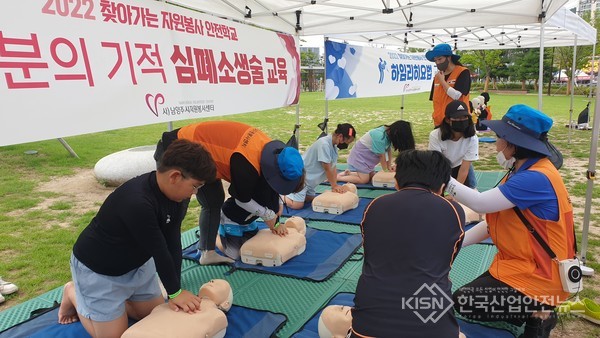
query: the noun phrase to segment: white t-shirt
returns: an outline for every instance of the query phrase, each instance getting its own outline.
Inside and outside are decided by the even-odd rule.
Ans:
[[[436,128],[429,134],[429,143],[428,150],[439,150],[450,161],[452,169],[453,168],[460,166],[463,160],[474,162],[479,159],[478,153],[479,145],[477,135],[467,138],[461,138],[456,141],[450,139],[443,141],[441,139],[441,132],[440,128]]]

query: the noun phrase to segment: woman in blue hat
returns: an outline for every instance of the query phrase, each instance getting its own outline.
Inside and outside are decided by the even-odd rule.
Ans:
[[[447,192],[457,200],[478,213],[486,213],[486,220],[481,222],[466,233],[463,246],[478,243],[490,236],[498,250],[489,270],[470,283],[458,289],[454,294],[455,310],[463,316],[480,321],[506,321],[516,325],[525,324],[524,337],[548,337],[557,320],[554,308],[564,302],[574,290],[561,280],[559,262],[575,258],[575,243],[573,211],[569,195],[560,174],[551,161],[547,134],[553,122],[549,117],[535,109],[519,104],[511,107],[502,119],[481,122],[497,134],[496,150],[498,163],[508,171],[497,187],[482,193],[468,188],[454,180],[449,181]],[[582,285],[574,284],[578,290]]]
[[[435,63],[439,71],[434,77],[429,100],[433,102],[433,112],[432,116],[435,128],[443,122],[446,105],[454,100],[459,100],[469,106],[469,95],[471,83],[470,71],[459,62],[460,56],[453,53],[450,45],[443,43],[435,46],[432,50],[428,51],[425,55],[428,60]]]

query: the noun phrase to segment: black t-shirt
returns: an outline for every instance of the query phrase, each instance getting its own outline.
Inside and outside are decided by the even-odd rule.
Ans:
[[[259,204],[275,212],[279,211],[279,196],[270,186],[264,177],[263,178],[244,156],[239,153],[233,153],[230,161],[231,175],[231,184],[229,188],[229,193],[232,197],[224,202],[223,209],[223,213],[231,220],[239,224],[248,224],[259,217],[253,216],[247,211],[236,204],[234,199],[244,202],[248,202],[252,199]]]
[[[355,298],[355,307],[352,311],[353,319],[352,328],[361,335],[380,337],[457,337],[459,329],[451,307],[451,285],[449,274],[452,263],[461,245],[465,215],[461,207],[455,202],[450,202],[442,197],[422,188],[406,188],[394,193],[377,198],[367,208],[361,226],[363,236],[364,256],[363,270],[358,282]],[[444,311],[441,307],[431,319],[425,322],[416,315],[415,310],[425,319],[434,311],[427,304],[450,307],[434,324],[433,320]],[[447,299],[440,298],[443,292],[447,295]],[[432,296],[432,289],[438,296]]]
[[[153,257],[160,278],[167,292],[171,294],[179,290],[182,258],[181,237],[181,224],[187,210],[189,199],[179,203],[169,199],[159,190],[155,171],[134,178],[123,184],[108,196],[91,222],[81,233],[72,250],[76,258],[94,272],[111,276],[119,276],[139,267]]]

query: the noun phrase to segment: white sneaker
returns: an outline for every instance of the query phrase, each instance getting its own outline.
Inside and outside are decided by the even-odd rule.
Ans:
[[[14,284],[9,282],[4,281],[0,276],[0,295],[8,295],[18,291],[18,287]]]
[[[5,300],[5,299],[0,293],[0,304],[4,302]]]

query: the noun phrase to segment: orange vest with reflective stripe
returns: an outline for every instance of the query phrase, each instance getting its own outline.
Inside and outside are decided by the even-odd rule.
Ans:
[[[489,269],[490,274],[495,278],[507,284],[539,302],[550,305],[557,306],[567,298],[570,294],[563,291],[560,280],[557,262],[552,260],[548,254],[530,233],[512,208],[486,215],[490,235],[499,249]],[[574,242],[574,231],[573,210],[568,193],[559,173],[548,159],[541,159],[527,170],[539,171],[549,179],[558,199],[558,211],[559,217],[558,221],[545,220],[538,218],[528,209],[522,210],[523,214],[560,260],[571,258],[575,257]]]
[[[217,178],[231,182],[230,158],[236,152],[241,154],[250,162],[260,175],[260,161],[262,149],[272,139],[256,128],[242,123],[229,121],[208,121],[189,125],[181,128],[178,132],[178,139],[186,139],[202,145],[211,155],[216,164],[217,170]]]
[[[433,112],[432,116],[435,126],[438,126],[442,123],[445,116],[445,111],[447,104],[454,100],[448,96],[442,85],[438,82],[437,77],[434,77],[434,86],[432,99],[433,103]],[[453,71],[451,72],[446,80],[450,87],[454,88],[457,79],[461,72],[467,69],[467,68],[461,66],[455,65]],[[469,94],[463,95],[458,99],[464,102],[470,108],[469,101]]]

